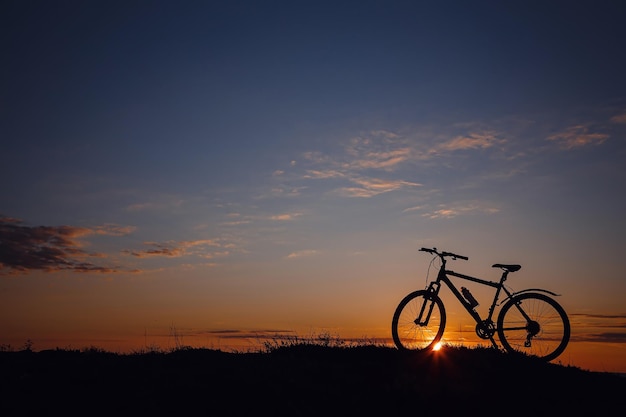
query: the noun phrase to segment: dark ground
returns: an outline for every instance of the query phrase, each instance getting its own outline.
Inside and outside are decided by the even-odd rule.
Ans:
[[[233,353],[204,349],[182,349],[167,353],[141,353],[124,355],[94,350],[75,351],[71,350],[0,352],[0,416],[51,415],[114,416],[244,416],[257,415],[280,416],[351,416],[392,415],[399,412],[415,415],[436,411],[446,416],[457,412],[467,416],[492,414],[543,416],[622,414],[626,412],[626,378],[612,374],[587,371],[579,368],[543,362],[531,357],[516,356],[485,348],[447,348],[438,352],[402,352],[392,348],[368,346],[346,348],[304,345],[283,347],[265,353]]]

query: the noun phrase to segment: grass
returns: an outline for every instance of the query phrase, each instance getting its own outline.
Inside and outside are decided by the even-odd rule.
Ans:
[[[327,333],[306,337],[278,337],[267,340],[257,351],[227,352],[214,349],[188,347],[182,343],[171,349],[164,350],[155,346],[129,354],[116,354],[94,347],[79,349],[57,349],[34,352],[31,345],[26,349],[3,348],[0,352],[0,394],[0,416],[56,414],[74,415],[203,415],[232,416],[259,414],[278,416],[363,415],[440,412],[445,414],[461,412],[465,415],[483,415],[489,411],[501,413],[507,410],[532,410],[532,415],[563,414],[601,414],[624,406],[623,394],[626,390],[626,379],[609,374],[586,371],[578,368],[550,363],[522,355],[511,355],[492,348],[444,345],[440,351],[407,352],[383,345],[373,340],[348,341]]]

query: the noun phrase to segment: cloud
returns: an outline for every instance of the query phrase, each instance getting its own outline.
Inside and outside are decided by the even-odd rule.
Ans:
[[[606,333],[591,334],[587,335],[586,341],[590,341],[606,343],[626,343],[626,332],[618,333],[612,333],[604,332]]]
[[[132,226],[121,226],[113,224],[104,224],[106,225],[96,227],[92,229],[94,233],[99,235],[120,236],[125,236],[130,234],[136,231],[136,227]]]
[[[137,251],[125,250],[123,252],[139,258],[143,258],[156,256],[173,257],[178,257],[182,256],[183,252],[182,247],[174,246],[168,244],[153,242],[144,242],[144,245],[150,246],[153,248],[144,250]]]
[[[126,211],[132,212],[151,211],[161,210],[181,207],[185,202],[184,200],[173,198],[168,198],[161,202],[154,202],[138,203],[132,204],[126,207]]]
[[[205,334],[215,335],[226,338],[255,338],[259,337],[264,338],[284,338],[295,333],[293,330],[281,329],[272,329],[250,330],[226,329],[220,329],[216,330],[206,330],[196,331],[194,334],[200,335]]]
[[[362,197],[366,198],[370,197],[407,187],[416,187],[421,186],[421,184],[400,180],[388,180],[368,178],[354,178],[350,180],[359,187],[343,187],[336,190],[336,192],[344,196],[351,197]]]
[[[135,270],[129,270],[119,266],[112,267],[96,264],[91,260],[107,258],[106,254],[84,251],[85,243],[78,239],[96,235],[123,236],[135,231],[135,227],[110,224],[88,228],[84,227],[62,226],[53,227],[47,226],[26,226],[18,219],[0,216],[0,275],[15,275],[36,270],[47,272],[63,271],[112,273],[129,272],[139,272]],[[228,256],[234,245],[214,238],[188,241],[145,242],[146,250],[124,250],[121,252],[138,258],[162,257],[177,258],[185,256],[196,256],[206,259]]]
[[[250,220],[235,220],[233,221],[221,222],[220,225],[225,226],[237,226],[249,224],[253,221]]]
[[[380,175],[373,175],[372,171],[378,171],[384,174],[395,170],[403,163],[410,160],[413,150],[398,139],[398,135],[384,131],[373,132],[374,137],[353,137],[344,148],[344,154],[337,157],[331,157],[318,152],[308,152],[303,155],[305,161],[315,166],[305,170],[301,178],[309,180],[340,180],[348,183],[350,185],[338,186],[333,190],[335,194],[346,197],[356,197],[367,198],[403,188],[421,186],[417,183],[399,179],[387,179]]]
[[[235,226],[244,225],[252,223],[252,220],[246,216],[242,216],[242,214],[238,213],[229,213],[225,215],[229,220],[218,223],[222,226]]]
[[[479,214],[493,214],[498,213],[500,209],[479,203],[465,203],[467,204],[462,204],[450,206],[440,205],[437,209],[431,210],[423,206],[411,207],[404,210],[402,212],[423,211],[426,211],[420,215],[432,219],[448,219],[457,217],[462,215]]]
[[[498,139],[494,133],[490,132],[475,132],[465,136],[458,136],[436,147],[436,151],[455,151],[471,149],[486,149],[505,142],[504,140]]]
[[[374,169],[391,170],[396,166],[410,159],[412,152],[410,148],[400,140],[399,136],[390,132],[382,131],[371,132],[367,137],[356,137],[351,139],[345,149],[346,153],[350,159],[349,161],[343,164],[344,168],[361,170],[366,169]]]
[[[303,215],[303,213],[295,212],[293,213],[285,213],[271,216],[269,220],[280,221],[290,221],[294,219]]]
[[[308,166],[300,178],[307,180],[333,180],[333,193],[343,197],[355,198],[369,198],[388,192],[415,187],[422,187],[421,183],[406,180],[399,176],[409,165],[429,159],[435,156],[465,150],[482,150],[502,145],[507,142],[492,131],[485,129],[453,137],[419,150],[424,141],[402,137],[401,135],[386,131],[375,131],[349,139],[343,147],[343,152],[326,154],[316,151],[305,152],[302,159]],[[409,175],[414,175],[414,168]],[[340,184],[341,180],[347,184]]]
[[[83,243],[77,239],[91,235],[108,235],[119,236],[133,232],[135,228],[112,225],[106,225],[93,228],[66,226],[27,226],[19,219],[4,216],[0,216],[0,275],[14,275],[36,270],[47,272],[61,271],[114,273],[120,271],[118,267],[110,267],[98,265],[90,262],[88,258],[105,258],[105,254],[95,253],[90,253],[82,249]]]
[[[404,213],[408,212],[417,211],[424,209],[424,206],[422,205],[418,205],[420,206],[415,206],[407,208],[401,211]]]
[[[271,195],[279,197],[297,197],[301,195],[303,190],[305,190],[309,187],[303,186],[298,187],[281,185],[274,187],[270,190]]]
[[[363,169],[390,169],[408,160],[411,155],[411,150],[408,148],[398,149],[389,151],[373,152],[369,152],[361,158],[356,159],[349,164],[354,168]]]
[[[345,178],[348,174],[337,170],[331,169],[329,170],[307,170],[303,178],[310,179],[320,179],[341,178]]]
[[[612,117],[611,117],[610,121],[614,123],[622,124],[626,124],[626,113],[624,113],[622,114],[616,115]]]
[[[205,258],[212,258],[218,256],[224,256],[228,255],[228,251],[216,252],[211,252],[206,247],[217,247],[222,248],[230,246],[225,245],[216,240],[210,239],[203,239],[205,240],[185,241],[151,242],[144,242],[144,245],[149,246],[149,249],[141,250],[125,250],[122,252],[138,258],[161,257],[166,257],[177,258],[185,256],[196,255]]]
[[[319,253],[319,251],[315,250],[303,250],[299,251],[293,252],[288,255],[287,256],[288,259],[293,259],[297,258],[313,256]]]
[[[576,341],[586,341],[606,343],[626,343],[626,314],[599,314],[577,313],[570,313],[569,316],[572,324],[581,330],[575,335]]]
[[[366,170],[382,170],[389,171],[404,162],[411,159],[412,149],[397,135],[389,132],[377,131],[364,136],[352,137],[343,147],[343,153],[332,157],[317,151],[310,151],[303,154],[304,160],[317,166],[325,166],[327,169],[306,171],[310,178],[326,178],[346,176],[350,172],[354,172]]]
[[[604,314],[596,314],[576,313],[572,313],[569,315],[583,318],[598,319],[626,319],[626,314],[616,314],[612,315]]]
[[[609,134],[595,133],[590,133],[588,127],[584,125],[576,125],[568,128],[563,131],[547,137],[547,141],[553,141],[559,144],[561,148],[568,150],[579,148],[591,145],[599,145],[606,141],[609,137]]]
[[[363,188],[355,187],[343,187],[336,190],[335,191],[336,194],[346,197],[352,197],[369,198],[381,193],[377,192]]]
[[[626,332],[588,332],[580,331],[573,335],[572,336],[572,340],[578,342],[612,343],[621,344],[626,343]]]

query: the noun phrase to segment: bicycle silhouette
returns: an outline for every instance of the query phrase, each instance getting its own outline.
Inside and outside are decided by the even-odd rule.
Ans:
[[[496,264],[492,266],[503,270],[500,280],[496,282],[470,276],[455,272],[446,268],[446,258],[468,260],[468,257],[432,248],[423,248],[419,250],[435,255],[431,263],[438,258],[441,263],[437,278],[429,283],[425,289],[412,292],[402,299],[394,313],[392,323],[392,334],[395,345],[401,350],[420,350],[431,349],[442,339],[446,324],[446,311],[442,300],[439,295],[442,283],[446,284],[476,323],[475,333],[482,339],[490,340],[494,348],[499,348],[493,337],[496,333],[505,351],[522,353],[549,361],[553,360],[565,350],[570,338],[570,323],[565,310],[552,297],[559,295],[544,289],[535,288],[512,292],[504,284],[509,274],[518,271],[522,266],[515,264]],[[457,289],[450,277],[456,277],[489,286],[496,289],[487,317],[483,319],[475,309],[478,303],[466,288]],[[493,320],[496,305],[502,305],[497,318],[497,325]],[[506,296],[498,303],[503,292]]]

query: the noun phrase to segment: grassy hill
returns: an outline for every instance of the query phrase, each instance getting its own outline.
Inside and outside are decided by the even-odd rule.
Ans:
[[[458,413],[477,416],[492,412],[507,415],[600,415],[604,412],[623,413],[626,408],[626,378],[612,374],[587,371],[574,367],[542,362],[532,357],[512,355],[487,348],[446,347],[439,352],[404,352],[391,348],[376,346],[335,347],[303,343],[252,353],[233,353],[216,350],[184,348],[166,352],[149,352],[130,354],[115,354],[96,349],[0,352],[0,415],[69,415],[200,416],[241,416],[260,415],[285,416],[386,415],[402,412],[420,414],[425,412]]]

